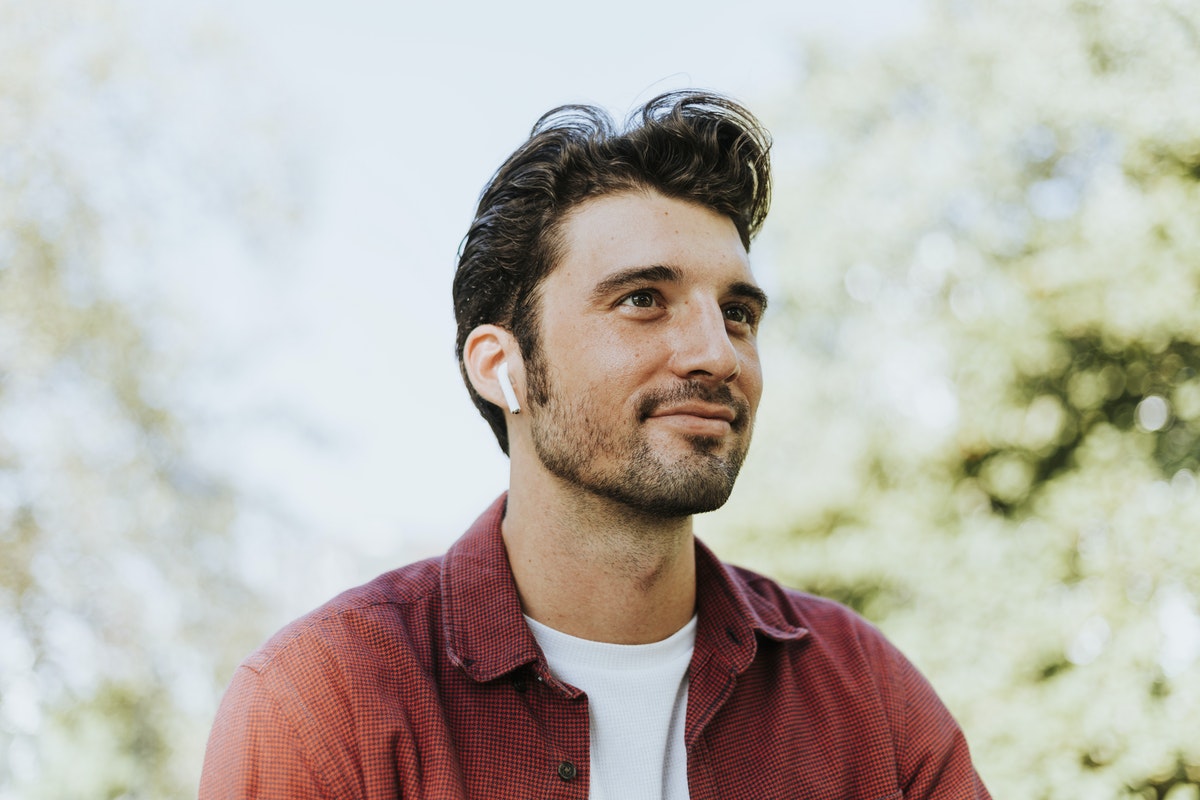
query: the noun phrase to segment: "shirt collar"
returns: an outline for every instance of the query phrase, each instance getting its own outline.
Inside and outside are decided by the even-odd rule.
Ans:
[[[501,530],[507,497],[502,494],[449,550],[442,564],[442,619],[449,658],[476,681],[491,681],[527,664],[542,661],[540,650],[523,617],[516,585],[508,561]],[[706,546],[696,541],[699,622],[696,647],[726,662],[732,671],[739,674],[752,663],[757,649],[757,633],[779,642],[805,637],[807,630],[784,610],[791,608],[778,584],[744,570],[721,563]]]
[[[759,635],[780,642],[799,640],[809,633],[803,626],[785,592],[777,583],[747,570],[721,562],[705,544],[696,540],[698,618],[697,647],[724,661],[733,673],[740,674],[752,663],[757,652]]]
[[[523,617],[516,585],[508,561],[501,531],[507,497],[505,493],[495,500],[450,549],[443,560],[441,583],[444,633],[450,659],[476,681],[490,681],[540,657],[540,651]]]

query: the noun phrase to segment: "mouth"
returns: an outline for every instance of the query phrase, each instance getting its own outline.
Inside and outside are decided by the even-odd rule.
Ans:
[[[639,417],[643,423],[664,427],[685,436],[698,438],[725,439],[732,433],[746,433],[753,419],[752,407],[743,399],[735,397],[729,385],[711,387],[696,383],[685,383],[662,390],[650,392],[643,396],[639,404]]]
[[[686,435],[717,438],[726,436],[731,432],[738,415],[735,410],[727,406],[705,403],[688,402],[683,404],[666,406],[656,409],[649,415],[648,419],[671,427]]]
[[[692,402],[658,408],[650,414],[648,418],[656,418],[677,416],[688,417],[712,421],[722,421],[729,424],[733,423],[737,416],[735,410],[727,406],[716,404]]]

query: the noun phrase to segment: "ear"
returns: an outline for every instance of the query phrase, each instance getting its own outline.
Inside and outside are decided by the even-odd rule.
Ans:
[[[509,405],[500,384],[497,373],[501,364],[507,363],[509,376],[518,399],[524,398],[524,379],[523,362],[518,344],[510,332],[496,325],[484,324],[472,330],[465,341],[463,351],[463,363],[472,385],[480,396],[502,409],[508,409]]]

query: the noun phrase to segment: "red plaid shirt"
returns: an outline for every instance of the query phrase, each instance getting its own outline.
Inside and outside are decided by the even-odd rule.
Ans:
[[[483,799],[586,798],[590,780],[587,696],[553,678],[525,622],[500,533],[505,501],[502,496],[444,556],[398,569],[339,597],[282,630],[239,668],[218,712],[207,750],[200,790],[202,800],[237,798]],[[702,544],[697,544],[699,624],[690,673],[686,728],[688,782],[692,798],[854,800],[989,798],[971,763],[961,731],[922,676],[876,629],[840,605],[785,589],[761,576],[722,564]]]

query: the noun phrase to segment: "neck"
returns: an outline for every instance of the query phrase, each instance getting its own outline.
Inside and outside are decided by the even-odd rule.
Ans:
[[[564,633],[591,640],[625,644],[647,643],[666,639],[690,620],[695,606],[695,560],[691,517],[662,519],[638,513],[605,498],[560,485],[542,488],[550,491],[534,491],[514,479],[502,528],[508,556],[526,615]]]

